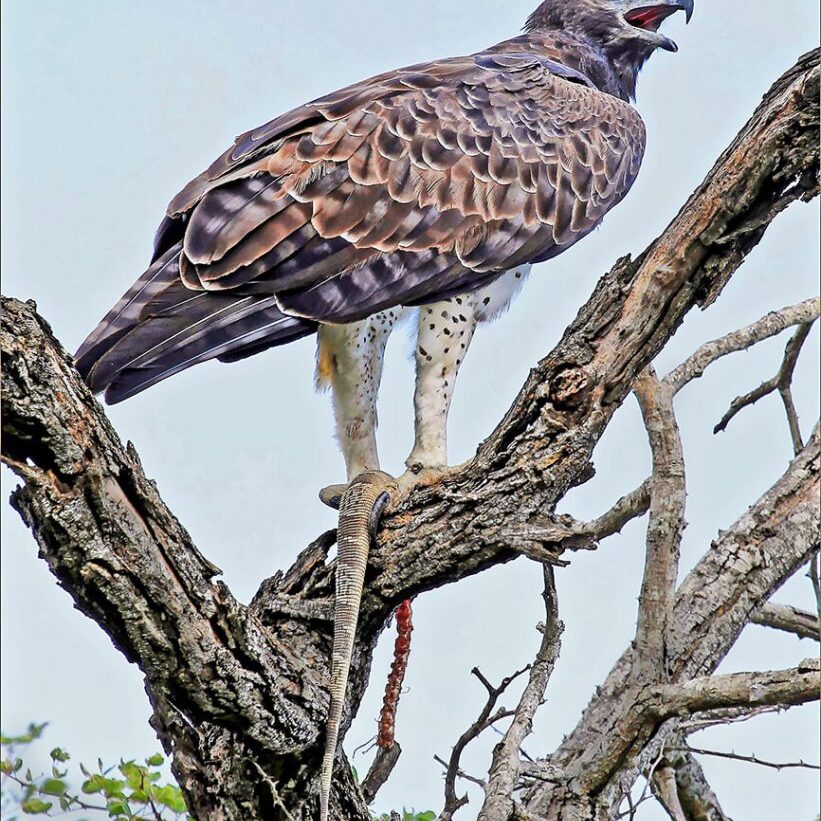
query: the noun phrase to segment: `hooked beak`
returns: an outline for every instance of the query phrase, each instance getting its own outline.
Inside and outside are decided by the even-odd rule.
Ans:
[[[681,10],[685,11],[685,16],[686,24],[690,22],[694,9],[694,0],[679,0],[678,4]]]
[[[658,33],[661,23],[677,11],[684,11],[687,23],[691,19],[694,9],[694,0],[673,0],[673,2],[668,2],[639,6],[631,9],[624,14],[624,19],[632,26],[656,34],[658,38],[658,46],[666,50],[675,52],[679,49],[674,41]]]

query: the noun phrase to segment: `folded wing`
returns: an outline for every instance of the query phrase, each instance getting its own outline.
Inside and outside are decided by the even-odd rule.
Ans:
[[[492,52],[417,66],[378,76],[306,105],[238,138],[236,144],[174,198],[157,235],[153,264],[92,333],[78,352],[78,365],[96,391],[105,390],[108,401],[117,401],[189,366],[216,356],[228,362],[312,332],[318,322],[347,323],[394,305],[423,303],[483,285],[518,263],[552,257],[588,233],[626,193],[637,174],[644,147],[644,128],[632,107],[593,88],[585,77],[527,53]]]

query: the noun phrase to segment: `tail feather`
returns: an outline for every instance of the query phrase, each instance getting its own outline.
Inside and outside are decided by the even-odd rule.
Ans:
[[[217,357],[228,361],[302,337],[315,331],[317,323],[283,314],[272,295],[240,295],[235,293],[191,291],[180,282],[178,261],[181,248],[177,245],[161,256],[123,297],[83,344],[77,354],[77,367],[96,394],[104,391],[108,403],[119,402],[172,375],[201,362]]]
[[[138,357],[139,364],[131,364],[115,369],[105,385],[105,399],[111,404],[124,400],[168,377],[199,363],[215,358],[233,362],[232,353],[238,359],[248,355],[240,352],[250,347],[260,350],[289,342],[315,332],[315,323],[283,314],[274,303],[251,314],[241,310],[242,315],[234,321],[217,328],[210,325],[204,333],[192,333],[190,340],[154,357]],[[153,333],[152,320],[148,320],[132,332],[138,342],[149,341]],[[131,334],[119,344],[130,350]]]
[[[174,282],[179,280],[179,258],[182,242],[178,242],[157,258],[145,272],[132,286],[106,315],[82,344],[75,355],[77,368],[86,379],[91,370],[101,357],[131,331],[139,320],[146,305],[155,300]]]

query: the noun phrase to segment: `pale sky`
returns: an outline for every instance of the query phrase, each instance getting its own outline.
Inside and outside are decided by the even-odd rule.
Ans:
[[[535,0],[416,1],[288,4],[274,0],[2,1],[2,254],[3,294],[34,299],[60,339],[72,351],[145,266],[155,228],[170,197],[246,129],[334,88],[395,66],[476,50],[516,34]],[[551,349],[601,274],[623,253],[638,253],[663,229],[778,75],[818,42],[819,8],[808,0],[699,0],[689,28],[676,18],[665,25],[681,51],[655,55],[639,80],[638,106],[648,126],[648,152],[635,189],[596,233],[554,261],[539,265],[508,315],[479,330],[458,382],[450,424],[451,462],[466,460],[506,410],[533,364]],[[233,365],[203,364],[109,410],[114,426],[139,450],[147,473],[238,598],[248,602],[263,578],[288,565],[300,550],[335,519],[315,498],[319,487],[343,479],[342,462],[333,440],[329,399],[313,392],[313,340],[307,339]],[[33,539],[4,502],[2,533],[2,729],[17,733],[32,719],[52,722],[43,746],[64,745],[81,761],[146,756],[157,749],[139,670],[125,662],[97,626],[76,611],[38,558]],[[404,755],[373,809],[441,809],[441,769],[431,756],[444,756],[483,706],[483,691],[468,673],[475,664],[493,681],[530,662],[539,642],[541,568],[522,559],[417,599],[410,667],[396,727]],[[730,401],[776,372],[786,335],[719,363],[683,392],[677,402],[690,484],[681,574],[685,574],[713,539],[783,473],[791,454],[786,422],[774,396],[741,414],[720,437],[710,432]],[[643,557],[643,521],[557,573],[561,616],[566,625],[562,654],[526,750],[534,757],[553,750],[632,636]],[[714,307],[690,316],[655,364],[666,372],[701,343],[817,292],[818,201],[793,207],[778,219]],[[813,818],[818,811],[815,774],[794,770],[776,772],[707,757],[702,763],[728,814],[738,821]],[[596,515],[647,476],[649,455],[635,402],[629,399],[594,454],[598,477],[566,498],[561,510],[584,518]],[[816,705],[695,736],[694,743],[779,760],[818,760]],[[391,339],[380,405],[380,445],[385,469],[399,472],[412,440],[412,369],[403,333]],[[720,671],[788,667],[817,652],[816,644],[750,626]],[[345,744],[349,752],[373,735],[394,637],[386,632],[375,656],[371,686]],[[806,435],[818,415],[817,327],[797,372],[796,397]],[[495,737],[491,733],[467,750],[462,766],[475,775],[485,775]],[[778,593],[778,600],[812,608],[809,583],[799,574]],[[456,817],[471,821],[482,802],[473,787],[470,804]],[[638,817],[646,821],[667,817],[649,801]],[[362,774],[370,758],[359,754],[353,761]],[[3,470],[4,499],[15,479]]]

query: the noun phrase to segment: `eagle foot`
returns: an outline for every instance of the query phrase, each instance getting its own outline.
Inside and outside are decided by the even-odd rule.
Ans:
[[[460,470],[464,465],[452,466],[441,465],[437,466],[424,466],[417,464],[412,464],[396,481],[401,495],[405,496],[415,487],[429,487],[439,483]]]

